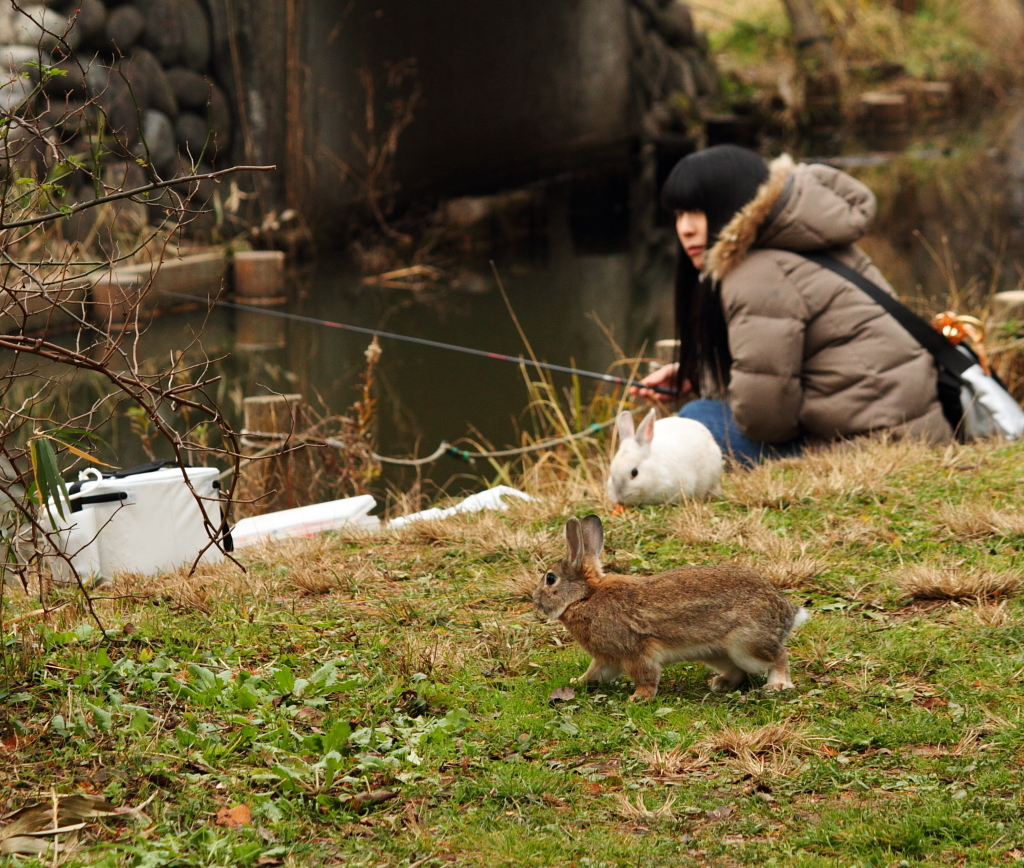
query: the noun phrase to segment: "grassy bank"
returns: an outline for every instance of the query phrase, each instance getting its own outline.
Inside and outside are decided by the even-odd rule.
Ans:
[[[551,701],[587,663],[560,627],[539,623],[524,595],[544,563],[561,555],[564,517],[609,509],[593,487],[493,514],[459,517],[373,538],[331,538],[243,554],[246,573],[227,565],[184,576],[123,580],[95,605],[111,633],[105,642],[78,602],[70,601],[42,626],[28,615],[38,602],[6,594],[0,691],[0,814],[68,792],[99,794],[123,813],[85,820],[77,851],[22,860],[24,865],[581,865],[996,865],[1024,858],[1022,690],[1024,607],[1012,596],[1022,578],[1021,445],[985,444],[936,450],[869,443],[728,476],[723,499],[711,503],[633,510],[606,520],[607,558],[618,571],[644,574],[680,564],[734,562],[756,565],[814,614],[791,642],[794,692],[709,694],[701,666],[671,666],[653,703],[630,705],[628,682]]]
[[[846,72],[846,99],[903,75],[918,79],[950,82],[964,107],[975,107],[980,97],[998,98],[1020,81],[1019,46],[1024,33],[1024,13],[1016,0],[920,0],[916,2],[861,2],[857,0],[826,0],[815,4]],[[778,93],[786,103],[796,98],[791,93],[796,84],[791,30],[784,4],[776,0],[709,0],[693,7],[698,26],[708,32],[711,47],[723,71],[732,75],[735,84],[762,93]]]

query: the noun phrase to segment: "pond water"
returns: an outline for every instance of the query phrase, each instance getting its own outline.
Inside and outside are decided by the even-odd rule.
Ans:
[[[665,216],[642,225],[625,219],[626,197],[578,197],[569,183],[553,183],[536,196],[527,227],[513,240],[445,265],[454,280],[420,292],[366,285],[348,257],[324,255],[290,275],[288,312],[516,356],[526,349],[498,288],[496,270],[532,350],[539,359],[604,373],[621,358],[612,337],[628,357],[671,334],[672,233]],[[904,297],[931,311],[945,308],[952,295],[963,310],[977,311],[988,291],[1016,288],[1024,277],[1024,112],[1006,112],[953,139],[941,132],[917,138],[904,156],[881,161],[841,155],[836,162],[869,184],[879,196],[879,218],[863,244]],[[378,453],[401,456],[429,454],[442,441],[468,436],[497,447],[519,444],[517,432],[528,425],[528,391],[518,365],[383,339],[377,381]],[[367,337],[322,326],[215,308],[206,321],[202,344],[223,377],[217,398],[240,428],[242,397],[273,392],[297,392],[335,412],[345,411],[357,397]],[[147,354],[164,359],[203,318],[201,314],[167,315],[153,322],[141,345]],[[479,487],[479,480],[459,476],[486,473],[445,457],[426,472],[430,479],[453,490]],[[112,443],[121,467],[145,458],[123,425]],[[384,481],[402,487],[409,475],[389,470]],[[553,375],[559,388],[571,385],[568,376]],[[583,380],[584,390],[598,387]]]

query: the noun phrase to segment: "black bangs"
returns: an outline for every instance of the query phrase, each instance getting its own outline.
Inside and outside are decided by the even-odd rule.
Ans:
[[[756,152],[732,145],[719,145],[689,155],[676,164],[663,186],[662,203],[668,211],[702,211],[707,218],[709,246],[713,244],[724,227],[738,211],[754,198],[761,184],[768,178],[769,170],[763,158]],[[676,334],[679,340],[677,386],[688,380],[698,395],[722,398],[726,396],[730,379],[732,359],[729,346],[727,325],[716,288],[710,280],[703,280],[680,245],[677,249],[677,267],[675,285]]]
[[[661,198],[663,206],[670,211],[702,211],[707,217],[710,244],[736,212],[753,199],[759,187],[768,177],[768,168],[763,158],[753,151],[733,145],[718,145],[689,155],[676,164],[663,186]]]

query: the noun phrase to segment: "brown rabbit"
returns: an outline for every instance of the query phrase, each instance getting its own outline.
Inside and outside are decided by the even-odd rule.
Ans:
[[[753,570],[732,566],[700,566],[677,568],[648,578],[604,574],[599,560],[603,547],[603,525],[595,514],[582,519],[570,518],[564,528],[569,550],[567,558],[545,573],[533,594],[534,607],[544,618],[561,621],[573,637],[593,658],[590,666],[577,682],[613,681],[624,671],[636,684],[631,700],[649,699],[656,694],[662,666],[679,661],[700,661],[719,674],[710,681],[711,690],[724,693],[740,686],[749,674],[768,671],[766,689],[792,689],[785,643],[790,632],[809,617],[805,609],[791,604],[777,588]]]

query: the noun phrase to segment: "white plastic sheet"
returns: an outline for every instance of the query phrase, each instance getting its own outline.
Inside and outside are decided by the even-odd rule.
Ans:
[[[500,485],[482,492],[469,496],[454,506],[446,509],[434,508],[393,519],[387,524],[388,528],[395,529],[403,526],[411,522],[428,519],[441,519],[459,513],[475,512],[487,509],[506,511],[509,506],[501,499],[506,496],[510,496],[529,501],[535,500],[529,495],[512,487]]]
[[[380,519],[368,514],[377,504],[372,495],[362,495],[240,519],[231,532],[235,547],[240,548],[275,539],[311,537],[320,533],[348,528],[372,531],[380,528]]]

